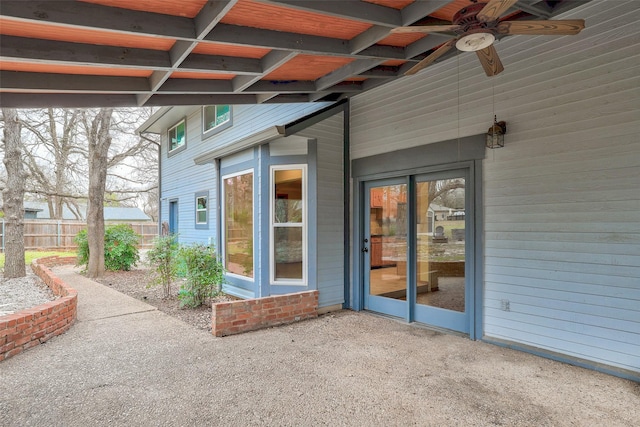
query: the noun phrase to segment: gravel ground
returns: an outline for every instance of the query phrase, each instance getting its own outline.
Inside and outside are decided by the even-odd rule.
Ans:
[[[7,315],[51,301],[57,298],[49,288],[34,274],[28,270],[28,274],[24,278],[5,279],[0,275],[0,316]]]
[[[498,426],[640,426],[640,384],[516,351],[410,325],[365,313],[341,311],[303,322],[219,339],[111,289],[76,275],[69,266],[53,270],[79,291],[78,321],[67,333],[0,363],[0,426],[146,426],[150,425],[273,426]],[[138,286],[144,287],[142,273],[125,274],[139,279]]]

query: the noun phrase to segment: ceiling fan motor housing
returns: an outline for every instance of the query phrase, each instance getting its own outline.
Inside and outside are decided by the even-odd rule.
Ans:
[[[487,3],[475,3],[460,10],[453,16],[453,24],[460,26],[460,29],[455,31],[460,34],[487,33],[491,33],[495,34],[495,26],[497,23],[498,19],[488,22],[482,22],[477,19],[477,14],[485,7]]]

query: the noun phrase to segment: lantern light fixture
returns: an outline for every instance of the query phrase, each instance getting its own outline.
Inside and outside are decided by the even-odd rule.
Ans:
[[[488,130],[486,136],[486,147],[491,149],[504,147],[504,135],[506,132],[506,121],[497,122],[497,116],[494,116],[494,122],[492,126]]]

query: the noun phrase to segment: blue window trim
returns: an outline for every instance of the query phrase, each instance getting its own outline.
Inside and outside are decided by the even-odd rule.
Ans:
[[[205,108],[213,106],[217,108],[217,105],[206,105],[201,107],[201,113],[202,133],[201,140],[207,139],[233,126],[233,106],[229,104],[229,113],[230,117],[229,120],[221,124],[210,129],[205,129]]]
[[[209,191],[201,191],[195,193],[194,198],[194,219],[195,229],[209,229],[209,219],[210,215],[209,210],[210,209],[209,202],[210,197],[209,196]],[[203,223],[198,223],[198,202],[197,204],[198,199],[204,197],[206,200],[207,204],[205,212],[206,212],[206,221]]]
[[[242,276],[230,273],[225,273],[225,278],[227,282],[223,289],[227,293],[243,298],[252,298],[259,297],[259,284],[260,266],[257,261],[260,255],[258,254],[259,246],[256,241],[257,234],[256,225],[259,207],[257,202],[258,194],[258,175],[257,160],[255,157],[255,149],[251,149],[254,153],[254,158],[231,166],[223,167],[218,167],[218,179],[220,191],[220,205],[221,209],[217,225],[219,229],[220,243],[219,242],[220,252],[224,257],[224,251],[223,247],[225,243],[224,228],[224,204],[223,177],[237,174],[246,170],[250,170],[253,175],[253,195],[254,241],[253,254],[254,266],[254,274],[252,278]]]
[[[188,138],[187,129],[187,119],[188,118],[184,117],[173,125],[167,131],[167,156],[170,157],[183,151],[186,150],[187,144],[187,136]],[[185,129],[184,132],[184,143],[177,147],[171,150],[171,143],[170,132],[181,124],[184,124]]]

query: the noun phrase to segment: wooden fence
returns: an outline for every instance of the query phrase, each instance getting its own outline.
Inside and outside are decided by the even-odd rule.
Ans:
[[[72,250],[78,248],[73,239],[81,229],[85,229],[87,226],[85,222],[63,220],[24,220],[24,236],[25,250]],[[124,222],[132,227],[135,232],[140,236],[140,248],[150,248],[153,240],[158,234],[158,224],[151,222]],[[1,244],[0,249],[4,252],[4,231],[5,227],[4,220],[0,221],[0,238]],[[111,222],[106,222],[106,226],[116,224]]]

